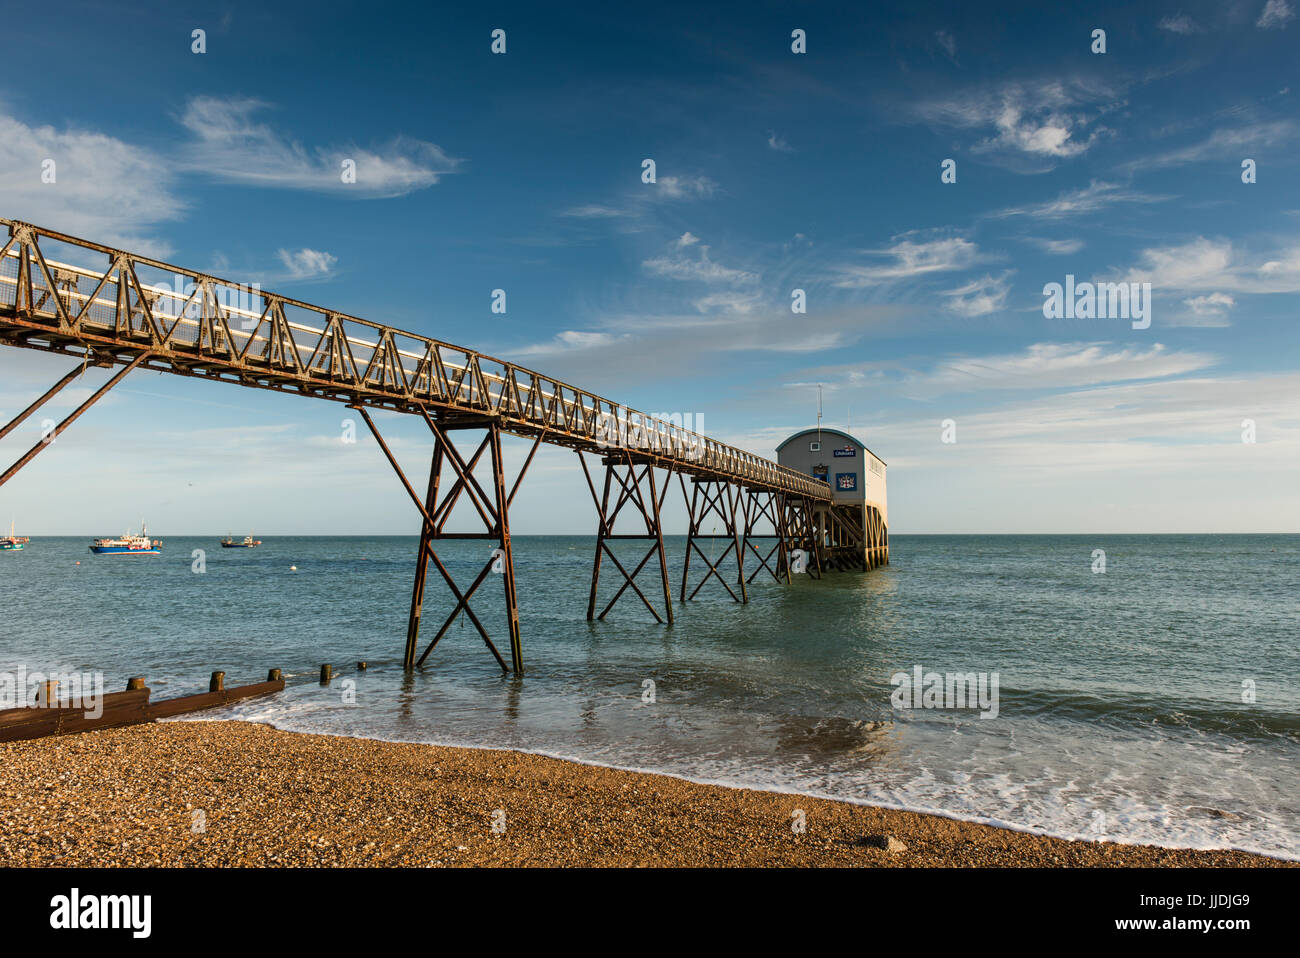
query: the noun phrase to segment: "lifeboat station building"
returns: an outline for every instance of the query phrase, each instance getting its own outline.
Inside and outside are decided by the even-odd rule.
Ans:
[[[829,507],[821,506],[814,510],[814,527],[824,567],[832,569],[870,569],[888,562],[888,516],[886,486],[886,464],[859,440],[845,432],[827,428],[813,428],[792,435],[776,448],[779,464],[827,482],[832,489],[833,499]]]

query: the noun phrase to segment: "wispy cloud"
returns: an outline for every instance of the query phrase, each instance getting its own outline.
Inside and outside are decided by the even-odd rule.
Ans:
[[[1050,168],[1053,161],[1074,157],[1084,153],[1108,131],[1097,123],[1100,116],[1116,106],[1118,99],[1111,91],[1090,81],[1074,80],[1053,80],[1041,83],[1008,83],[992,89],[924,102],[915,106],[915,113],[935,125],[987,132],[986,138],[972,145],[973,152],[1013,154],[1049,162],[1036,164],[1035,170]]]
[[[1176,15],[1168,15],[1159,20],[1158,27],[1163,30],[1176,34],[1185,35],[1202,32],[1203,28],[1195,21],[1184,14],[1180,13]]]
[[[862,288],[879,284],[967,268],[978,262],[979,250],[975,243],[960,237],[952,237],[920,241],[906,237],[895,237],[894,244],[884,250],[864,250],[865,255],[885,261],[873,264],[842,264],[834,269],[840,277],[833,285],[843,288]]]
[[[182,219],[189,209],[179,187],[184,174],[201,174],[247,185],[302,190],[334,191],[356,197],[399,196],[431,185],[461,164],[433,144],[401,137],[380,150],[338,145],[309,151],[253,117],[268,106],[255,99],[192,98],[179,120],[193,138],[173,154],[160,152],[93,130],[31,125],[0,111],[0,206],[5,213],[76,235],[160,257],[169,255],[173,248],[154,234],[161,225]],[[356,184],[343,183],[344,159],[355,162]]]
[[[1216,130],[1200,142],[1175,149],[1133,159],[1119,168],[1129,174],[1202,162],[1230,159],[1239,160],[1243,155],[1242,150],[1257,150],[1276,147],[1295,141],[1300,128],[1292,119],[1259,122]]]
[[[1076,238],[1064,239],[1057,239],[1033,237],[1026,237],[1025,241],[1034,245],[1044,252],[1050,255],[1069,255],[1079,252],[1085,245],[1084,241]]]
[[[643,261],[642,267],[651,274],[680,281],[690,281],[711,284],[742,285],[752,284],[758,280],[758,275],[751,271],[725,266],[711,259],[709,246],[700,242],[698,238],[688,231],[670,245],[669,249],[661,255]]]
[[[1035,218],[1056,219],[1089,214],[1121,204],[1149,204],[1163,202],[1172,197],[1145,193],[1110,182],[1092,180],[1088,186],[1063,193],[1055,199],[1041,203],[1008,208],[992,214],[995,218],[1004,217],[1026,216]]]
[[[1172,349],[1160,343],[1142,347],[1121,346],[1108,342],[1039,342],[1017,351],[980,355],[957,355],[920,364],[893,361],[847,364],[802,370],[808,381],[823,384],[827,390],[850,391],[857,389],[885,390],[912,400],[929,401],[952,395],[1010,391],[1082,389],[1143,380],[1168,378],[1199,372],[1219,364],[1220,358],[1209,353]]]
[[[986,275],[955,289],[944,291],[943,295],[948,299],[946,306],[949,310],[963,316],[972,318],[987,315],[1004,309],[1009,290],[1008,280],[1011,272],[1005,272],[997,277]]]
[[[1156,289],[1180,292],[1202,292],[1251,294],[1300,293],[1300,244],[1280,248],[1265,254],[1254,254],[1235,248],[1231,241],[1199,238],[1183,244],[1145,249],[1140,254],[1140,266],[1127,272],[1125,279],[1130,282],[1151,282]],[[1207,300],[1205,306],[1215,305]]]
[[[201,96],[190,99],[179,120],[194,138],[182,149],[182,162],[187,170],[246,185],[340,193],[344,196],[372,198],[401,196],[436,184],[444,174],[457,172],[462,161],[449,156],[437,144],[402,136],[375,150],[347,144],[307,148],[288,138],[271,125],[257,121],[256,116],[270,105],[257,99]],[[344,182],[345,161],[355,164],[355,182]]]
[[[708,197],[713,195],[718,190],[718,184],[707,176],[682,176],[671,175],[657,177],[656,183],[647,185],[653,195],[668,199],[678,199]]]
[[[157,239],[153,231],[162,224],[182,218],[188,206],[177,194],[173,172],[160,156],[114,137],[90,130],[29,125],[0,112],[0,206],[6,216],[24,219],[56,230],[161,257],[171,253],[170,245]]]
[[[768,136],[767,143],[770,149],[778,152],[793,153],[794,149],[781,137],[775,131],[769,131]]]
[[[1162,319],[1162,325],[1201,326],[1230,326],[1226,318],[1230,309],[1236,305],[1235,298],[1219,291],[1205,295],[1190,297],[1182,301],[1191,314],[1175,318],[1171,323],[1169,318]]]
[[[1020,352],[948,359],[939,362],[933,370],[908,380],[908,391],[936,395],[973,391],[1074,388],[1183,375],[1212,367],[1218,360],[1211,354],[1173,350],[1160,343],[1147,347],[1114,347],[1110,342],[1088,343],[1037,343]]]
[[[720,192],[720,186],[716,181],[703,174],[657,176],[655,183],[643,183],[608,202],[591,202],[572,205],[560,211],[560,217],[597,223],[606,222],[620,232],[638,232],[646,228],[667,204],[696,199],[708,199]]]
[[[849,346],[880,326],[897,321],[901,311],[896,307],[876,306],[821,309],[794,316],[786,305],[704,314],[631,314],[604,318],[592,329],[562,331],[549,340],[510,349],[513,358],[545,367],[546,372],[563,377],[581,374],[581,381],[593,388],[698,376],[717,367],[719,354],[762,353],[808,355]]]
[[[1262,29],[1285,29],[1286,24],[1295,17],[1294,10],[1286,0],[1267,0],[1255,25]]]
[[[562,212],[562,216],[584,219],[614,219],[629,215],[628,210],[596,204],[586,204],[569,208]]]

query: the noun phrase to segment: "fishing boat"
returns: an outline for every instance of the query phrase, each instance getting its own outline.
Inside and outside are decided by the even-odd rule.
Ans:
[[[254,539],[250,534],[241,540],[235,540],[232,536],[228,536],[220,541],[223,548],[250,548],[262,545],[262,541]]]
[[[140,535],[132,535],[128,532],[119,538],[101,538],[93,540],[89,548],[91,552],[97,555],[141,555],[160,554],[162,541],[149,539],[147,528],[143,521]]]
[[[15,523],[11,519],[11,529],[8,537],[0,537],[0,551],[17,551],[22,550],[29,541],[29,538],[25,536],[17,536],[15,533]]]

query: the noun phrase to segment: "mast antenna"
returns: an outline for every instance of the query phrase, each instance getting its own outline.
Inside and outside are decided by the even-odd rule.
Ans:
[[[820,442],[822,438],[821,433],[822,411],[822,385],[818,383],[817,427],[818,425],[818,441]]]

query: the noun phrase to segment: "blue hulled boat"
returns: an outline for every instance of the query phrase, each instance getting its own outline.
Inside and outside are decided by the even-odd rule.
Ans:
[[[161,541],[149,539],[147,532],[147,528],[142,520],[142,529],[140,535],[131,535],[129,532],[120,538],[101,538],[93,540],[89,548],[91,552],[97,555],[155,555],[161,552]]]

